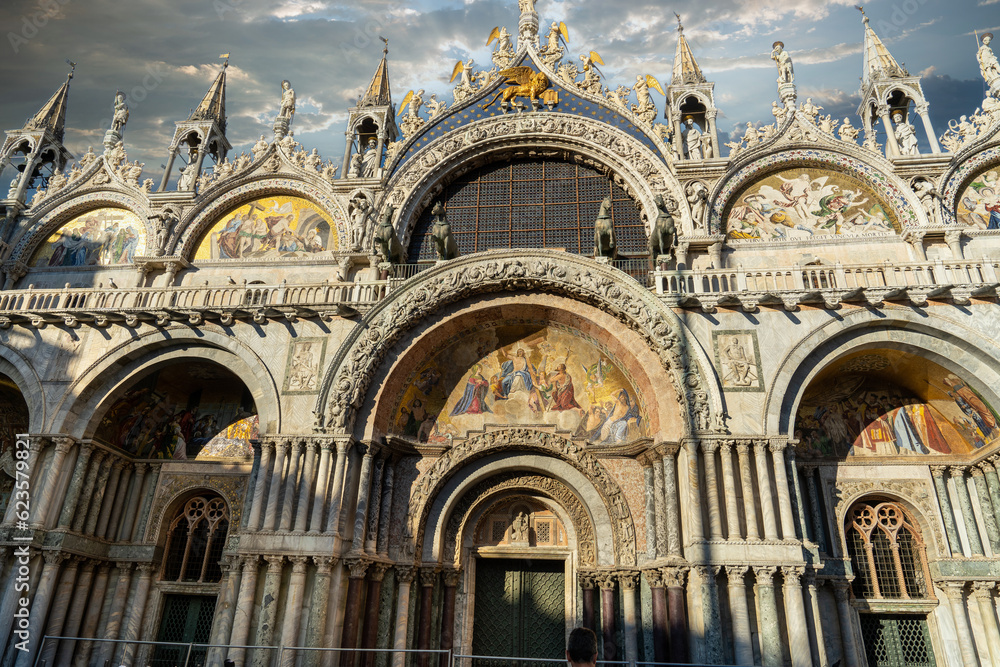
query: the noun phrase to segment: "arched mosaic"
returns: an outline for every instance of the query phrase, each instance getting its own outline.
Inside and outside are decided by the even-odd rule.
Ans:
[[[956,216],[959,224],[968,227],[981,229],[1000,230],[1000,167],[995,166],[974,177],[958,198],[956,210]]]
[[[132,262],[135,256],[143,256],[146,252],[146,226],[135,213],[126,209],[105,207],[91,210],[76,216],[62,226],[39,246],[30,263],[33,267],[64,267],[123,264]]]
[[[328,213],[306,198],[284,195],[257,198],[228,211],[204,233],[195,251],[193,260],[258,259],[273,259],[281,257],[302,257],[319,256],[338,249],[336,226]]]

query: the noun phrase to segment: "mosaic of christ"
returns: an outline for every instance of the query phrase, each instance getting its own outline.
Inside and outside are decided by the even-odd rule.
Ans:
[[[818,236],[878,234],[892,233],[897,230],[890,208],[883,203],[866,184],[845,173],[801,167],[781,171],[755,182],[739,195],[727,214],[727,231],[730,239],[800,239]]]
[[[503,325],[490,325],[468,331],[447,342],[409,378],[389,430],[398,435],[421,442],[442,444],[490,424],[551,425],[598,444],[626,443],[646,436],[646,412],[630,380],[599,342],[571,328],[547,323],[519,323]]]

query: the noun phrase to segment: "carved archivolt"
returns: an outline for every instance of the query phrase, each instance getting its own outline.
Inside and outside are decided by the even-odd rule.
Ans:
[[[315,412],[322,420],[318,426],[323,432],[348,433],[353,431],[357,411],[361,406],[376,370],[390,348],[403,334],[440,307],[477,294],[509,290],[536,290],[560,293],[594,305],[616,316],[641,334],[669,373],[682,406],[682,417],[690,426],[702,430],[709,428],[708,392],[700,369],[688,361],[690,355],[682,325],[675,314],[661,305],[653,294],[630,281],[623,280],[610,268],[583,257],[552,251],[500,251],[458,259],[419,274],[408,286],[378,304],[346,338],[325,375]]]
[[[848,553],[844,539],[843,528],[848,510],[858,500],[867,495],[888,495],[909,506],[924,536],[932,536],[934,540],[926,540],[928,545],[933,544],[937,554],[947,554],[948,550],[932,497],[934,492],[928,482],[920,479],[910,480],[887,480],[841,481],[832,486],[831,491],[835,500],[834,513],[838,538],[843,555]]]
[[[635,195],[650,221],[655,218],[654,198],[657,194],[670,195],[681,205],[681,218],[685,229],[691,229],[682,188],[664,160],[643,143],[618,128],[592,119],[560,113],[535,112],[494,117],[464,125],[437,138],[408,158],[391,179],[387,187],[387,201],[400,211],[396,226],[402,243],[406,246],[424,198],[444,176],[474,158],[493,151],[508,151],[523,146],[537,150],[564,149],[593,159],[609,168],[623,180],[623,186]]]
[[[465,532],[467,522],[476,509],[500,493],[511,490],[529,491],[552,499],[566,510],[576,531],[581,566],[595,566],[597,548],[594,527],[581,500],[567,486],[552,478],[539,475],[526,475],[515,471],[494,476],[470,489],[453,509],[446,529],[442,559],[452,557],[455,567],[460,567],[461,547],[459,536]]]
[[[147,524],[145,540],[149,540],[160,534],[161,525],[165,519],[170,520],[165,515],[166,509],[174,505],[174,501],[182,495],[208,489],[216,492],[228,503],[230,515],[230,536],[239,531],[248,476],[244,475],[217,475],[205,479],[205,475],[162,473],[158,481],[157,495],[150,510],[150,519]]]
[[[555,456],[565,461],[584,474],[602,497],[611,518],[616,560],[619,565],[632,566],[636,564],[635,541],[635,530],[629,507],[620,488],[597,459],[576,442],[554,434],[519,428],[492,432],[457,444],[443,454],[432,467],[418,477],[411,493],[408,505],[409,509],[404,526],[404,552],[409,558],[415,554],[417,546],[423,544],[427,518],[434,500],[448,480],[462,468],[475,460],[494,453],[511,450],[540,452]],[[488,490],[477,491],[481,487],[476,487],[466,495],[472,499]],[[457,507],[452,514],[460,516],[466,513]],[[495,479],[483,483],[494,489]],[[574,515],[574,525],[580,528]]]

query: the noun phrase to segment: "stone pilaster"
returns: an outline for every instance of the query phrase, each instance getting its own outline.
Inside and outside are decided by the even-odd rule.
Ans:
[[[399,651],[405,650],[408,628],[410,595],[412,583],[416,574],[416,567],[408,565],[395,565],[397,586],[396,618],[392,646],[394,650]],[[405,667],[406,653],[393,653],[392,658],[392,667]]]
[[[782,568],[785,609],[785,616],[790,646],[789,647],[793,667],[809,667],[814,664],[809,643],[809,636],[800,580],[805,568],[787,566]]]
[[[313,505],[309,520],[308,527],[309,532],[319,532],[323,530],[324,524],[323,510],[326,505],[330,475],[331,451],[333,444],[330,440],[324,440],[319,443],[320,451],[319,469],[317,475],[317,480],[313,497]]]
[[[241,557],[242,573],[230,638],[226,641],[231,645],[226,656],[241,666],[245,661],[246,649],[242,647],[247,644],[250,636],[250,622],[257,585],[259,558],[255,555]]]
[[[736,446],[738,457],[743,496],[747,539],[755,542],[760,539],[757,522],[756,497],[753,488],[751,467],[749,459],[749,442],[738,442]]]
[[[963,661],[966,666],[980,665],[977,654],[972,631],[967,614],[964,592],[965,582],[957,581],[947,581],[940,584],[950,604],[956,628]]]
[[[723,490],[725,499],[727,526],[727,538],[731,541],[742,541],[742,536],[740,527],[738,501],[736,491],[736,482],[732,454],[733,441],[728,440],[722,442],[720,448],[720,458],[722,466],[723,482]]]
[[[262,600],[258,616],[257,632],[254,644],[261,646],[272,646],[274,639],[274,625],[276,617],[280,582],[281,584],[284,557],[279,555],[265,555],[264,560],[268,563],[265,579]],[[273,662],[273,654],[268,651],[254,650],[254,667],[269,667]],[[280,487],[272,487],[272,491]]]
[[[57,523],[57,529],[63,529],[67,530],[71,528],[74,514],[76,513],[80,494],[82,490],[87,469],[94,446],[90,443],[81,443],[78,449],[77,458],[72,476],[64,498],[63,505]]]
[[[678,445],[666,445],[663,449],[663,457],[662,462],[663,466],[665,497],[665,507],[667,547],[667,554],[671,556],[681,556],[681,536],[676,467],[676,456],[679,449]]]
[[[79,494],[79,498],[76,504],[74,516],[71,528],[74,532],[83,532],[87,523],[88,514],[92,506],[91,501],[94,490],[99,478],[103,473],[102,465],[107,453],[102,450],[97,450],[90,455],[89,473],[85,478],[84,485]]]
[[[302,442],[297,439],[290,444],[288,470],[282,481],[283,493],[278,530],[283,532],[291,530],[295,503],[296,490],[299,483],[299,466],[303,451]]]
[[[707,440],[702,442],[701,448],[704,455],[706,496],[708,505],[709,531],[710,540],[722,540],[723,536],[721,516],[721,509],[718,492],[718,479],[716,461],[716,452],[719,446],[718,442],[714,440]]]
[[[316,460],[318,456],[318,444],[313,441],[306,441],[304,445],[304,456],[305,462],[299,492],[299,498],[296,506],[295,519],[293,528],[294,532],[305,532],[308,524],[307,520],[311,505],[311,496],[316,495],[315,481],[316,477]]]
[[[282,491],[282,482],[286,457],[288,456],[289,442],[285,441],[277,441],[274,445],[276,451],[268,493],[264,520],[262,530],[269,531],[275,531],[278,525],[278,506]]]
[[[137,511],[143,496],[145,478],[150,468],[149,464],[138,462],[134,464],[135,472],[132,477],[132,483],[127,498],[124,514],[118,531],[112,530],[111,535],[117,535],[119,540],[126,541],[132,541],[133,532]]]
[[[757,500],[760,504],[764,527],[764,535],[766,540],[774,541],[778,539],[776,520],[767,460],[768,443],[762,440],[754,441],[754,456],[757,476],[758,496]]]
[[[981,468],[974,466],[969,469],[973,480],[983,519],[985,530],[994,556],[1000,556],[1000,532],[997,521],[984,473]]]
[[[382,484],[386,461],[385,457],[379,456],[374,462],[374,467],[372,475],[372,482],[369,492],[369,498],[364,546],[365,553],[374,555],[376,549],[381,508]]]
[[[964,521],[970,549],[972,556],[985,555],[979,532],[972,509],[971,500],[964,474],[966,470],[960,466],[952,466],[949,470],[951,478],[955,485],[959,505]]]
[[[854,620],[855,612],[849,604],[849,591],[850,583],[845,580],[832,581],[835,598],[837,603],[844,660],[844,667],[861,667],[860,654],[854,628],[855,624]]]
[[[116,491],[110,516],[106,526],[104,532],[97,535],[99,538],[112,540],[115,539],[119,532],[121,523],[122,514],[128,502],[127,496],[129,491],[135,469],[137,464],[124,462],[122,472],[119,478],[117,491]]]
[[[133,541],[142,543],[153,500],[155,495],[162,466],[163,465],[159,463],[150,464],[150,472],[140,510],[136,517],[136,523],[133,530]]]
[[[772,566],[754,566],[753,570],[756,578],[756,591],[760,616],[759,623],[761,629],[760,640],[762,666],[767,667],[780,667],[782,663],[782,656],[780,632],[778,621],[777,606],[773,581],[777,568]]]
[[[772,441],[769,445],[771,453],[782,535],[782,540],[796,540],[796,534],[792,509],[784,454],[787,444],[783,441]]]
[[[378,536],[376,541],[377,553],[383,556],[388,556],[388,550],[389,524],[394,488],[395,463],[391,458],[386,460],[385,471],[383,477],[383,487],[381,503],[380,516],[378,526]]]
[[[260,530],[263,511],[263,506],[266,501],[269,476],[271,469],[271,459],[275,444],[269,440],[263,440],[260,445],[261,450],[257,465],[255,482],[250,504],[247,525],[247,529],[252,532]]]
[[[292,571],[286,598],[285,610],[281,632],[281,643],[285,646],[298,646],[299,623],[302,616],[301,611],[304,593],[306,570],[308,558],[304,556],[290,556],[289,560],[292,565]],[[281,667],[294,667],[297,655],[295,651],[286,650],[282,653]]]
[[[725,567],[728,585],[728,593],[733,630],[734,651],[735,663],[742,665],[753,665],[753,658],[752,635],[746,591],[745,576],[749,567],[745,565],[730,565]]]
[[[716,576],[721,570],[721,566],[707,565],[698,565],[693,568],[697,573],[701,583],[701,593],[704,634],[703,640],[704,646],[703,651],[704,661],[709,664],[723,664],[724,660],[721,611],[720,607]]]

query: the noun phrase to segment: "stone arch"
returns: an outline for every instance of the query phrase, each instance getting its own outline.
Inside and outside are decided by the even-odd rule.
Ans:
[[[137,377],[157,368],[186,359],[195,359],[223,366],[237,376],[251,392],[259,415],[261,433],[279,431],[281,423],[279,392],[275,381],[263,360],[245,344],[220,332],[204,329],[195,332],[184,326],[175,326],[147,333],[126,342],[109,351],[78,376],[68,388],[58,404],[49,423],[49,431],[81,437],[91,437],[100,420],[97,416],[99,408],[120,396]]]
[[[44,391],[41,384],[40,378],[29,361],[21,352],[5,345],[0,345],[0,372],[10,378],[18,388],[28,407],[29,433],[40,433],[45,432],[45,427],[47,410]]]
[[[349,237],[345,207],[333,196],[304,179],[285,174],[279,177],[269,176],[262,178],[258,173],[248,179],[235,179],[227,188],[213,193],[213,197],[205,206],[190,210],[178,224],[166,250],[191,261],[204,234],[217,222],[222,214],[252,200],[263,197],[289,195],[307,199],[329,213],[335,224],[339,248],[349,247]]]
[[[411,493],[404,529],[402,550],[407,557],[417,556],[426,562],[437,562],[441,557],[447,520],[456,505],[470,488],[496,474],[509,470],[552,476],[571,489],[586,507],[597,536],[597,560],[600,564],[636,565],[635,528],[628,504],[620,488],[596,458],[572,440],[550,433],[528,429],[506,429],[487,433],[455,445],[435,461],[434,465],[418,477]]]
[[[634,198],[643,212],[647,227],[656,218],[655,195],[660,194],[672,196],[679,205],[677,216],[686,231],[692,229],[683,189],[663,159],[641,141],[614,126],[588,118],[558,113],[539,112],[486,118],[460,127],[436,138],[409,157],[392,175],[381,205],[392,204],[398,211],[396,225],[402,246],[407,247],[419,212],[457,169],[464,169],[520,153],[553,153],[595,164],[616,176],[624,190]]]
[[[711,366],[703,350],[694,342],[676,314],[663,306],[656,296],[613,269],[586,258],[550,250],[489,252],[456,259],[419,274],[403,289],[396,290],[372,309],[346,338],[325,373],[315,408],[321,432],[347,433],[354,430],[358,412],[366,398],[375,374],[392,345],[421,320],[444,306],[478,294],[529,289],[560,294],[594,305],[617,317],[642,336],[670,376],[679,399],[686,430],[708,430],[712,424],[711,415],[722,415],[721,395],[716,385],[708,383]]]
[[[820,148],[807,144],[804,149],[769,151],[764,151],[765,146],[755,149],[732,167],[726,177],[719,180],[709,199],[709,229],[711,233],[725,233],[725,217],[736,195],[753,182],[782,169],[793,167],[817,167],[844,173],[849,172],[860,179],[877,194],[892,210],[902,229],[929,224],[919,200],[903,179],[895,175],[891,163],[880,156],[855,146],[842,149]],[[785,125],[785,132],[794,124],[790,123]]]
[[[26,225],[26,231],[12,243],[11,261],[20,261],[27,265],[41,244],[70,220],[88,211],[100,208],[120,208],[135,214],[144,223],[147,240],[154,237],[149,226],[148,219],[151,212],[146,201],[127,193],[107,190],[101,190],[82,198],[77,192],[74,197],[55,205],[51,208],[40,210],[38,215]]]
[[[781,361],[765,397],[762,416],[766,434],[794,434],[794,420],[804,391],[819,372],[847,353],[865,349],[884,348],[917,351],[925,358],[964,378],[975,377],[977,381],[976,389],[994,405],[1000,405],[1000,348],[985,336],[957,321],[939,316],[930,321],[925,313],[897,307],[888,307],[881,311],[855,309],[839,319],[817,328],[801,340]]]

